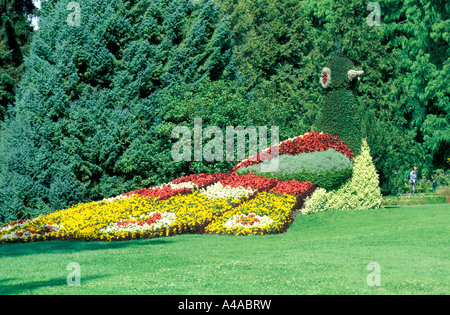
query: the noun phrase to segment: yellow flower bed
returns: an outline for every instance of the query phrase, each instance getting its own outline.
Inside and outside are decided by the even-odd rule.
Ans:
[[[189,195],[177,196],[158,203],[158,208],[165,209],[175,213],[177,218],[178,228],[179,233],[193,232],[196,233],[203,233],[205,228],[215,217],[219,216],[228,211],[236,204],[239,202],[239,199],[210,199],[204,194],[199,191],[197,191]]]
[[[206,226],[216,217],[227,211],[240,201],[237,199],[217,199],[209,200],[207,196],[198,191],[188,195],[175,196],[166,200],[155,198],[139,197],[135,196],[125,199],[119,199],[112,202],[107,201],[78,204],[68,209],[45,215],[40,216],[29,222],[19,225],[0,233],[0,242],[26,242],[57,239],[64,240],[92,240],[103,241],[124,240],[140,238],[150,238],[185,233],[203,233]],[[137,232],[124,230],[111,233],[105,233],[101,231],[110,225],[119,222],[135,221],[135,218],[141,218],[154,213],[163,213],[170,212],[175,214],[175,222],[169,226]]]
[[[248,235],[252,234],[257,235],[261,235],[271,233],[280,233],[285,231],[293,220],[293,209],[296,203],[296,197],[288,194],[278,194],[267,192],[262,192],[253,199],[245,203],[226,213],[222,216],[218,218],[211,224],[206,227],[206,232],[213,234]],[[245,224],[241,222],[252,222],[254,225]],[[257,220],[255,224],[255,217]],[[260,225],[266,223],[266,225]]]

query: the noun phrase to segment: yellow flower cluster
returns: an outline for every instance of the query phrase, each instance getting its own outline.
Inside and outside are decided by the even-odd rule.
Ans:
[[[253,199],[244,203],[230,211],[226,212],[223,216],[219,217],[211,224],[206,227],[206,232],[214,234],[247,235],[261,235],[271,233],[280,233],[285,231],[293,220],[293,210],[296,203],[296,197],[288,194],[277,194],[269,192],[261,192]],[[249,214],[268,218],[269,225],[257,225],[253,226],[236,223],[230,225],[230,221],[241,215],[251,215]]]

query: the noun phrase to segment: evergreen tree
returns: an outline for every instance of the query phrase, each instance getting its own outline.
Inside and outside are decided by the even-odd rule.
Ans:
[[[27,18],[33,13],[34,6],[31,0],[0,0],[0,121],[2,121],[8,106],[14,103],[16,87],[23,71],[23,60],[29,49],[29,44],[32,37],[32,29]]]
[[[11,117],[3,125],[0,143],[0,221],[32,216],[48,211],[65,208],[74,203],[114,196],[132,190],[160,183],[161,162],[155,154],[157,147],[156,127],[161,120],[157,113],[156,93],[177,84],[197,83],[207,78],[218,79],[233,77],[230,42],[226,25],[217,6],[206,0],[142,0],[138,1],[94,0],[79,0],[80,10],[68,9],[68,1],[49,0],[43,3],[40,29],[33,40],[29,57],[25,59],[26,69],[18,91],[16,107],[9,113]],[[79,14],[79,27],[71,22],[69,15]]]

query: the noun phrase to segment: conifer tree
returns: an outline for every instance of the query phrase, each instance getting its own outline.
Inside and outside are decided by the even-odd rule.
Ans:
[[[7,107],[13,104],[17,85],[23,71],[23,66],[24,56],[27,54],[32,36],[32,29],[27,18],[33,13],[34,6],[31,0],[0,0],[0,121],[3,120]]]
[[[43,212],[64,208],[78,202],[101,199],[159,183],[158,169],[165,166],[154,156],[156,139],[155,128],[160,122],[155,93],[173,85],[200,82],[206,78],[221,79],[233,76],[230,41],[227,36],[227,28],[218,8],[208,0],[193,1],[189,0],[78,0],[79,8],[68,7],[70,0],[43,2],[40,29],[33,40],[29,57],[25,59],[26,69],[18,91],[16,106],[10,113],[11,118],[4,123],[0,143],[0,221],[33,216]]]

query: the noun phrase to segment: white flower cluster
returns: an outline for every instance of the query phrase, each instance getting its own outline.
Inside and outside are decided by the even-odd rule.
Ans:
[[[48,232],[53,233],[51,232],[56,232],[60,230],[65,226],[61,225],[51,225],[48,224],[44,226],[46,227]],[[48,229],[49,228],[51,229]]]
[[[191,189],[197,189],[199,186],[196,184],[192,182],[183,182],[185,183],[174,184],[170,183],[168,186],[173,189],[175,190],[180,189],[186,188]]]
[[[20,238],[25,239],[27,239],[31,237],[31,236],[35,234],[33,233],[28,230],[20,230],[18,231],[9,233],[9,234],[2,235],[0,238],[2,240],[12,240]],[[45,225],[45,226],[47,233],[57,232],[58,231],[64,227],[61,225],[47,225],[49,224]],[[26,220],[29,222],[25,222],[21,224],[21,226],[34,220],[35,219]],[[19,225],[16,225],[12,227],[16,227]],[[21,235],[20,236],[17,234],[21,233]]]
[[[131,223],[124,227],[121,226],[117,223],[113,223],[104,228],[99,230],[99,233],[105,233],[103,234],[112,233],[116,233],[125,231],[132,232],[137,232],[154,231],[162,228],[166,228],[175,223],[176,219],[175,213],[169,212],[161,213],[162,218],[153,224],[150,225],[146,223],[141,225],[136,222]],[[147,215],[141,215],[140,220],[153,216],[157,212],[153,212]],[[136,221],[136,219],[131,216],[130,221]]]
[[[16,225],[9,224],[3,227],[0,227],[0,233],[2,233],[12,229],[12,228],[21,227],[35,220],[36,218],[32,219],[29,219],[25,220],[21,223],[15,224]]]
[[[19,237],[16,233],[18,232],[14,232],[0,236],[0,240],[5,240],[10,241],[19,238]],[[22,238],[26,239],[32,235],[30,232],[26,231],[25,231],[22,236]]]
[[[135,195],[126,196],[122,195],[120,195],[115,197],[104,199],[101,201],[99,202],[108,202],[110,203],[116,201],[116,200],[127,199]]]
[[[231,218],[224,223],[225,228],[237,228],[235,227],[244,228],[259,228],[263,227],[268,226],[274,222],[270,217],[266,216],[260,216],[253,213],[251,213],[247,215],[236,215]],[[247,218],[251,215],[254,216],[253,218],[258,221],[251,225],[245,225],[238,221],[243,218]]]
[[[202,189],[200,192],[205,195],[209,199],[239,199],[243,197],[247,197],[255,193],[256,191],[251,189],[247,189],[241,186],[234,188],[228,186],[224,186],[219,182],[209,186],[205,189]]]

